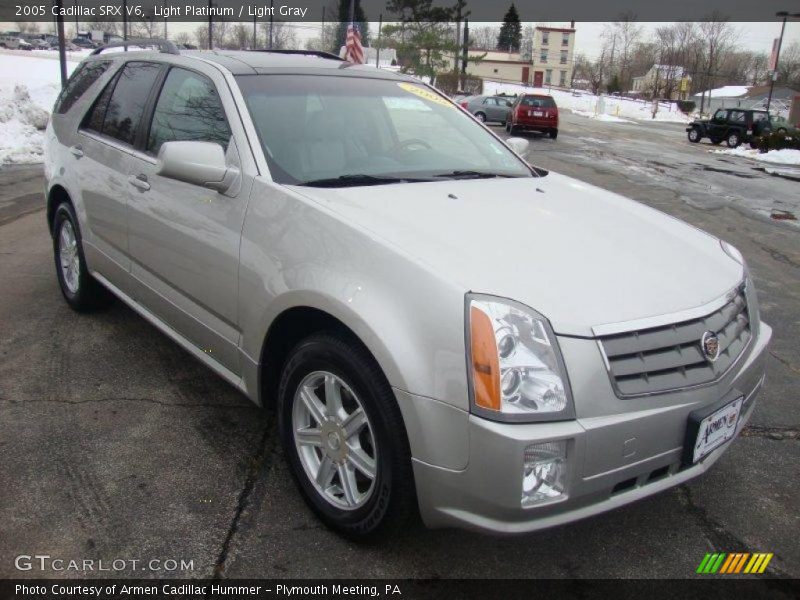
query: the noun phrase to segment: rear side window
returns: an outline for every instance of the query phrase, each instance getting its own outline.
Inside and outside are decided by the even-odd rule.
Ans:
[[[520,103],[524,106],[539,108],[556,108],[556,104],[552,97],[546,96],[525,96]]]
[[[60,93],[55,105],[54,111],[59,114],[65,113],[78,101],[94,82],[98,80],[107,70],[111,64],[111,61],[94,61],[81,64],[72,75],[65,86]]]
[[[181,68],[172,68],[169,73],[162,88],[153,116],[147,143],[147,153],[157,155],[162,143],[173,141],[202,141],[218,143],[226,150],[231,134],[221,101],[212,82],[204,76]]]
[[[89,112],[85,117],[81,127],[101,134],[103,122],[110,98],[119,75],[117,75],[107,84],[103,91],[97,99]]]
[[[161,68],[158,64],[142,62],[131,62],[126,64],[117,77],[116,82],[105,112],[101,133],[127,144],[134,144],[136,133],[141,121],[148,98]]]

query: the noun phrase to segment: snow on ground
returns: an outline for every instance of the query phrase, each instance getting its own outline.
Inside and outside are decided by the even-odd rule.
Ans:
[[[539,93],[552,95],[559,107],[567,109],[578,115],[615,123],[631,123],[630,119],[645,121],[653,121],[687,123],[693,119],[680,111],[674,103],[661,102],[654,119],[652,114],[653,102],[612,96],[599,96],[583,91],[576,95],[569,91],[554,89],[529,87],[521,84],[514,84],[484,81],[484,94],[500,94]]]
[[[30,163],[41,162],[43,135],[51,110],[60,89],[60,77],[59,62],[48,56],[39,56],[31,52],[2,52],[0,56],[0,164],[9,163]],[[67,63],[68,74],[79,64],[72,60]]]
[[[730,85],[705,91],[705,96],[713,98],[720,97],[730,98],[743,96],[751,89],[747,86]],[[698,93],[693,96],[699,99],[703,93]]]
[[[772,150],[762,154],[757,150],[746,148],[741,146],[733,149],[725,149],[713,150],[714,153],[731,155],[748,158],[758,161],[777,164],[788,165],[796,165],[800,166],[800,150],[792,149]]]

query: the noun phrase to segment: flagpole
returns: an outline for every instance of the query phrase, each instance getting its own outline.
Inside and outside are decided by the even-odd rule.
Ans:
[[[354,23],[354,20],[355,0],[351,0],[350,2],[349,13],[349,20],[352,25]]]

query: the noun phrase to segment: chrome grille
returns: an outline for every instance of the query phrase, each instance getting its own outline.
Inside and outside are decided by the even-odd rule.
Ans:
[[[632,396],[665,392],[676,389],[703,385],[717,380],[731,367],[747,346],[751,337],[749,315],[744,286],[740,286],[729,302],[717,310],[703,317],[669,325],[601,337],[600,344],[606,358],[612,380],[620,396]],[[712,331],[718,336],[720,352],[716,361],[711,362],[703,354],[700,341],[705,331]]]

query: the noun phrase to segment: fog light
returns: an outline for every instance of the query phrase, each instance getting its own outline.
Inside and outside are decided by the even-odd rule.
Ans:
[[[524,508],[565,499],[567,478],[567,440],[560,440],[529,445],[525,450],[524,459],[521,503]]]

